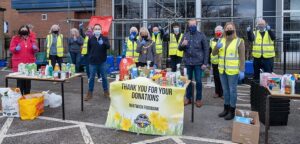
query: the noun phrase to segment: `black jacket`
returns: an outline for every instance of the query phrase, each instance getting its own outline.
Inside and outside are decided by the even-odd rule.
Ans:
[[[101,35],[98,40],[95,36],[94,36],[89,39],[88,43],[88,47],[89,63],[94,65],[97,64],[101,64],[106,61],[107,55],[107,51],[110,47],[110,44],[108,38]],[[97,42],[101,39],[103,40],[103,44],[101,45]]]

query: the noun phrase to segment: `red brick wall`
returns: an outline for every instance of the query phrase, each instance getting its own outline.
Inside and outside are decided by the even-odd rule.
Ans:
[[[95,15],[104,16],[112,16],[112,0],[96,0],[96,6]]]
[[[37,33],[37,38],[45,38],[48,33],[51,26],[51,25],[55,24],[59,24],[61,27],[62,33],[67,36],[69,33],[69,24],[66,23],[66,19],[68,18],[68,13],[66,12],[36,12],[20,13],[15,10],[11,8],[11,0],[0,0],[0,7],[6,8],[6,10],[4,14],[5,15],[4,17],[5,21],[8,21],[9,27],[9,31],[8,36],[11,36],[16,34],[20,26],[26,24],[32,24],[34,27],[33,31]],[[47,14],[48,18],[47,20],[42,20],[42,14]],[[70,18],[74,18],[74,12],[70,12]],[[71,25],[72,29],[73,25]]]

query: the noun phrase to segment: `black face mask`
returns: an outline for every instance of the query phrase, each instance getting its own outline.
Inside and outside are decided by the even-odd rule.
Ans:
[[[29,32],[27,31],[20,31],[19,34],[23,36],[25,36],[29,35]]]
[[[53,31],[54,34],[58,34],[60,32],[58,31]]]
[[[148,36],[142,36],[142,39],[147,40],[148,38]]]
[[[225,31],[226,35],[229,36],[233,34],[234,32],[234,30],[227,30],[229,31]]]

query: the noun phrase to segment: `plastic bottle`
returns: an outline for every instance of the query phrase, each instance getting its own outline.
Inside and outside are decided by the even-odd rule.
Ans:
[[[48,75],[49,77],[53,77],[53,67],[50,62],[49,60],[50,65],[49,63],[48,70]]]
[[[175,65],[177,66],[175,77],[176,79],[176,85],[180,79],[181,74],[180,69],[180,64]]]
[[[60,72],[59,67],[58,63],[56,63],[54,68],[53,75],[54,79],[59,79],[59,70]]]

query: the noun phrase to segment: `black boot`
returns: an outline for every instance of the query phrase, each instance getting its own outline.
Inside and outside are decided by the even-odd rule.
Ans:
[[[230,107],[229,105],[224,105],[224,109],[223,112],[218,115],[219,117],[223,117],[227,115],[229,111]]]
[[[234,107],[230,107],[229,113],[223,118],[226,120],[232,120],[235,116],[235,108]]]

